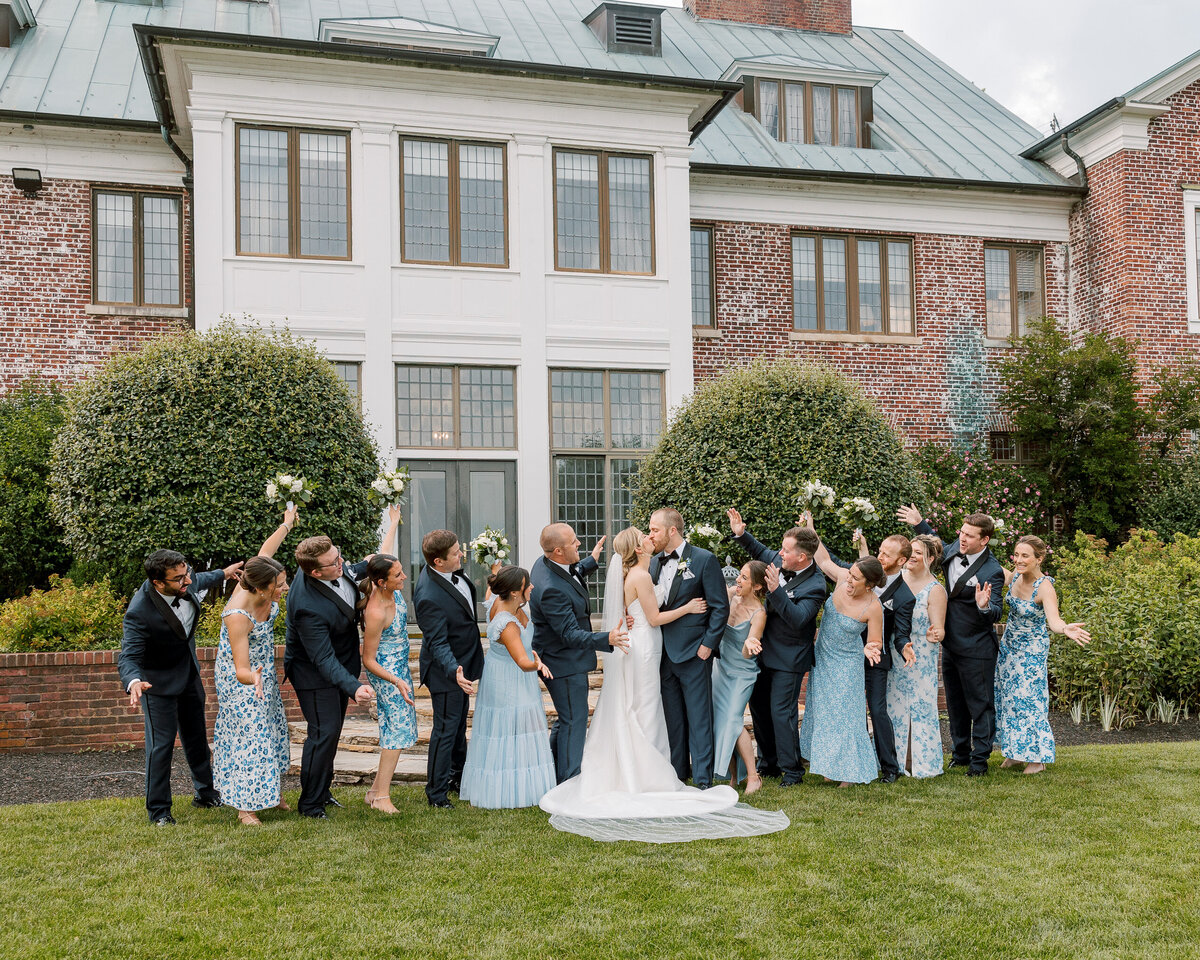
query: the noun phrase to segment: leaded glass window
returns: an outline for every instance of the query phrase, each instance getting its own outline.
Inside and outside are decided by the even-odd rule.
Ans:
[[[181,306],[183,302],[181,283],[181,201],[178,195],[145,193],[138,191],[96,191],[93,195],[93,302],[139,306]]]
[[[711,327],[715,326],[714,238],[712,226],[697,226],[693,225],[691,229],[691,282],[692,318],[694,326]]]
[[[913,291],[912,248],[911,241],[870,236],[797,233],[792,236],[792,293],[794,330],[801,331],[856,334],[909,335],[913,334]]]
[[[396,383],[397,446],[403,448],[515,449],[515,372],[512,368],[462,367],[398,364],[395,369]]]
[[[616,154],[599,151],[556,150],[554,154],[555,260],[556,269],[635,274],[654,274],[653,187],[652,159],[648,156]]]
[[[1041,248],[1013,246],[1012,247],[986,246],[984,250],[987,336],[994,339],[1005,339],[1015,336],[1023,336],[1027,331],[1029,322],[1043,315],[1045,310]]]

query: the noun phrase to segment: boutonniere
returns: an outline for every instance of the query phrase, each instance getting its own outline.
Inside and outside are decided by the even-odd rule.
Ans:
[[[677,573],[681,575],[682,579],[689,579],[694,578],[694,574],[690,571],[691,561],[691,557],[678,561],[677,568]]]

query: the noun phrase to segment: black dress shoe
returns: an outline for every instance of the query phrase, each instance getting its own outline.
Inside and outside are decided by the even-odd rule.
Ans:
[[[978,777],[985,776],[988,772],[988,767],[969,767],[967,771],[966,775],[970,777]]]
[[[880,782],[889,784],[897,782],[898,778],[898,773],[886,773],[880,777]]]
[[[157,818],[151,821],[152,825],[156,827],[170,826],[176,824],[176,820],[169,814]]]
[[[301,813],[300,815],[305,818],[320,820],[321,819],[330,819],[323,809],[309,813]]]
[[[803,774],[799,777],[788,777],[781,779],[780,786],[783,787],[793,787],[801,784],[803,779]]]
[[[757,771],[759,776],[763,778],[778,778],[782,776],[782,771],[777,767],[760,767]]]
[[[217,797],[204,798],[200,797],[193,797],[192,802],[192,806],[196,808],[218,808],[223,806],[223,802]]]
[[[949,768],[964,767],[969,767],[969,761],[962,761],[955,759],[951,759],[949,766]]]
[[[344,805],[337,801],[333,796],[329,796],[325,802],[325,806],[331,805],[335,807],[344,809]]]
[[[439,800],[429,800],[428,802],[431,807],[443,809],[453,809],[454,805],[447,799],[444,798]]]

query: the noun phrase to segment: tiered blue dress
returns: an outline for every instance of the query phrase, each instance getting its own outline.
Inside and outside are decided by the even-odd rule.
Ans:
[[[376,694],[379,729],[379,745],[381,749],[403,749],[413,746],[417,740],[417,720],[415,707],[404,700],[398,689],[390,682],[367,671],[368,679]],[[414,688],[409,665],[409,641],[407,627],[407,607],[399,591],[394,591],[395,611],[393,620],[381,635],[376,658],[381,666],[408,684],[411,692]]]
[[[1009,615],[1000,643],[996,671],[995,700],[998,739],[1002,753],[1006,758],[1022,762],[1051,763],[1055,760],[1055,740],[1048,718],[1049,709],[1047,667],[1050,636],[1044,609],[1036,601],[1038,589],[1047,577],[1042,576],[1034,584],[1030,599],[1023,599],[1014,595],[1010,586],[1007,596]]]
[[[897,755],[904,771],[904,761],[911,747],[911,776],[918,778],[933,777],[942,774],[944,761],[937,705],[939,644],[927,640],[930,623],[928,603],[930,594],[937,584],[932,581],[917,595],[912,617],[911,637],[915,659],[911,666],[895,665],[888,675],[887,690],[887,708],[895,733]]]
[[[737,625],[727,625],[720,644],[720,657],[714,662],[712,684],[715,751],[714,756],[714,779],[726,780],[737,739],[744,728],[744,714],[759,671],[757,656],[748,658],[743,655],[743,647],[748,636],[752,619]],[[746,776],[745,763],[738,757],[737,783]]]
[[[522,626],[513,614],[500,610],[488,625],[488,649],[476,699],[470,739],[459,792],[460,799],[482,808],[513,808],[535,806],[556,783],[545,712],[536,673],[521,670],[499,638],[509,624],[517,623],[526,655],[532,658],[532,622]]]
[[[290,766],[290,739],[275,667],[274,622],[280,608],[274,602],[265,621],[257,621],[245,610],[234,608],[223,611],[221,633],[215,664],[215,685],[218,697],[218,712],[214,728],[214,784],[225,804],[244,811],[259,811],[277,806],[281,799],[281,777]],[[249,654],[251,668],[262,667],[263,698],[256,697],[254,685],[241,684],[236,675],[226,619],[234,614],[250,619]]]

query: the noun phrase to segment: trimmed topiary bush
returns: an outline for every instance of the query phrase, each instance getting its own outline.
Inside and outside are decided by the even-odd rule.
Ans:
[[[141,559],[161,546],[179,550],[200,570],[219,567],[254,554],[281,517],[281,506],[267,504],[265,482],[279,472],[304,475],[316,484],[315,497],[302,508],[299,523],[276,557],[293,567],[292,547],[302,538],[319,533],[330,535],[348,557],[365,554],[374,546],[379,515],[365,495],[377,471],[376,453],[356,404],[315,347],[284,332],[244,329],[226,321],[203,335],[185,334],[155,341],[139,351],[110,361],[69,394],[66,421],[54,443],[52,457],[52,504],[70,546],[90,569],[106,569],[117,588],[129,594],[142,580]]]
[[[51,574],[65,572],[71,561],[71,555],[63,541],[63,530],[50,514],[48,477],[51,444],[63,421],[63,401],[60,389],[53,382],[35,378],[26,381],[0,399],[0,599],[22,595],[31,586],[45,586]]]
[[[120,644],[125,603],[113,590],[106,580],[81,586],[52,574],[48,590],[36,590],[0,605],[0,652],[48,652],[118,648]]]
[[[634,497],[633,518],[643,526],[654,509],[667,504],[680,510],[687,524],[708,523],[728,535],[727,508],[737,507],[756,538],[773,546],[800,515],[795,499],[803,483],[816,478],[833,488],[838,498],[861,496],[873,501],[880,519],[863,528],[873,550],[883,536],[902,528],[894,518],[899,504],[922,501],[922,485],[911,458],[897,434],[857,384],[833,370],[790,360],[756,363],[701,385],[676,413],[652,455],[642,464]],[[817,530],[837,553],[850,556],[850,532],[830,518],[817,522]]]
[[[1142,527],[1152,529],[1162,538],[1168,540],[1178,534],[1200,537],[1200,452],[1194,452],[1178,460],[1166,461],[1161,465],[1158,485],[1147,499],[1139,522]]]

